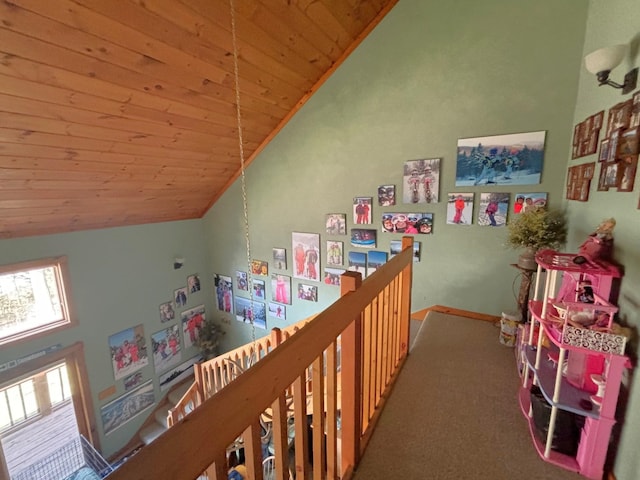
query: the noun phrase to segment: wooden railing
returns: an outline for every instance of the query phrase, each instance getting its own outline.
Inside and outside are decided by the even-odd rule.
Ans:
[[[341,298],[287,339],[227,385],[109,475],[109,480],[135,480],[140,479],[193,480],[204,472],[210,480],[227,479],[227,448],[238,439],[242,439],[249,479],[263,480],[261,439],[264,435],[263,413],[269,413],[276,479],[287,480],[294,469],[296,479],[349,479],[358,463],[386,399],[408,352],[413,242],[411,237],[404,237],[402,252],[380,268],[374,275],[362,281],[359,272],[346,272],[341,279]],[[336,346],[339,337],[341,342],[340,368]],[[209,385],[216,386],[215,373]],[[309,457],[309,443],[314,445]]]

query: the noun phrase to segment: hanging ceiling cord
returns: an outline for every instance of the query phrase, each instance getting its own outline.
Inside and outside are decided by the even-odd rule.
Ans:
[[[240,91],[238,67],[238,50],[236,34],[235,1],[229,0],[230,6],[233,59],[235,91],[236,117],[239,146],[239,151],[241,170],[241,185],[243,206],[245,238],[248,272],[248,286],[251,304],[253,308],[251,297],[253,293],[252,258],[251,256],[248,209],[248,200],[246,187],[245,168],[245,160],[243,144],[243,134],[241,118],[240,97]],[[251,307],[252,314],[249,319],[251,326],[251,332],[253,347],[253,353],[256,357],[253,361],[257,360],[255,325],[254,321],[255,313]]]

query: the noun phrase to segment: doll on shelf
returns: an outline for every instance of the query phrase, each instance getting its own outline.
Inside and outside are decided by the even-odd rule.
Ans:
[[[616,222],[614,218],[609,218],[603,220],[592,234],[590,234],[580,247],[577,256],[572,260],[577,264],[582,264],[588,261],[595,261],[602,260],[607,261],[611,259],[613,247],[613,232]]]

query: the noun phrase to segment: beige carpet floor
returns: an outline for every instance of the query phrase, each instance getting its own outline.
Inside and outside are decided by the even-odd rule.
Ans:
[[[532,443],[527,423],[520,410],[517,398],[519,379],[515,365],[514,350],[498,343],[499,328],[488,322],[431,312],[422,324],[373,436],[355,475],[355,480],[425,479],[444,480],[454,479],[495,480],[576,480],[585,478],[545,462],[537,454]]]

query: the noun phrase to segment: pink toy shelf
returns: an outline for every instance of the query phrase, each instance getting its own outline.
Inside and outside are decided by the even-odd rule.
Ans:
[[[534,297],[529,303],[531,322],[525,325],[518,337],[516,356],[522,381],[519,397],[521,409],[528,420],[536,450],[544,460],[594,480],[601,480],[612,428],[615,423],[615,413],[622,375],[631,364],[624,354],[626,338],[611,331],[612,323],[618,308],[609,302],[613,279],[621,277],[619,268],[611,264],[587,262],[580,265],[574,263],[575,254],[545,250],[536,255],[538,267]],[[554,449],[554,437],[558,415],[563,412],[570,412],[582,418],[576,455],[560,453]],[[550,411],[543,436],[534,423],[531,392],[533,387],[539,390],[550,407]],[[544,277],[544,286],[541,292],[541,282]]]

